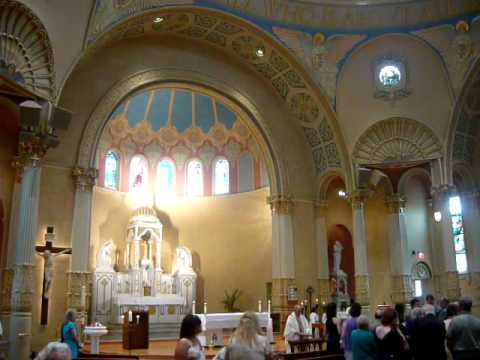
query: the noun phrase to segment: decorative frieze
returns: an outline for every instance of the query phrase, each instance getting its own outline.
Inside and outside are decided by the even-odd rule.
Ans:
[[[363,209],[364,204],[369,197],[370,197],[371,193],[369,190],[363,189],[357,189],[348,195],[348,199],[351,203],[353,209]]]
[[[11,292],[11,312],[31,312],[32,310],[33,293],[34,285],[34,265],[30,264],[23,264],[21,265],[14,265],[13,272],[13,278]]]
[[[357,275],[359,276],[355,276],[355,300],[360,304],[366,306],[364,305],[369,305],[370,301],[369,279],[369,275]]]
[[[317,292],[320,304],[329,303],[331,300],[330,281],[327,277],[327,279],[317,279],[318,288],[318,292]]]
[[[399,303],[407,304],[411,299],[413,295],[413,292],[411,276],[407,275],[393,275],[392,278],[392,290],[391,299],[394,304]]]
[[[91,192],[98,176],[98,169],[94,168],[84,168],[79,166],[75,166],[72,170],[72,174],[75,183],[76,189],[80,191]]]
[[[394,194],[392,195],[387,197],[385,203],[387,207],[389,213],[394,214],[396,214],[403,213],[405,209],[407,201],[406,197],[403,196],[399,194]]]
[[[5,312],[9,312],[11,309],[11,300],[13,281],[14,273],[13,269],[3,269],[2,279],[1,296],[1,310]]]
[[[16,172],[15,178],[17,183],[21,182],[23,175],[24,169],[26,166],[35,167],[39,166],[40,160],[45,156],[48,146],[46,143],[42,142],[40,136],[34,136],[28,141],[21,141],[18,145],[18,153],[13,159],[11,163]]]
[[[68,286],[67,299],[67,308],[71,309],[75,309],[78,311],[86,311],[89,307],[91,295],[91,274],[88,272],[72,271],[67,273],[67,282]],[[85,302],[83,305],[81,300],[82,292],[82,286],[85,290]]]

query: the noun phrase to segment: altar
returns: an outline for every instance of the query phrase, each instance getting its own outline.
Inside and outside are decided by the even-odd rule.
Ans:
[[[144,310],[149,312],[149,325],[163,323],[180,323],[184,315],[192,311],[192,303],[196,295],[196,280],[197,276],[192,267],[192,256],[189,249],[181,246],[176,248],[173,264],[173,271],[169,273],[164,272],[161,265],[162,245],[162,225],[154,209],[150,207],[138,207],[130,219],[125,232],[125,247],[120,250],[116,248],[113,241],[109,240],[104,242],[98,251],[96,267],[93,273],[93,284],[92,321],[104,324],[118,325],[122,323],[121,315],[130,310]],[[123,252],[123,257],[118,255]]]
[[[204,346],[211,344],[215,346],[223,346],[223,329],[235,329],[237,328],[244,313],[217,313],[215,314],[195,314],[202,320],[202,329],[203,333],[198,337],[203,347]],[[256,313],[256,314],[260,327],[266,330],[266,336],[271,343],[274,341],[273,336],[273,325],[270,313],[266,312]]]

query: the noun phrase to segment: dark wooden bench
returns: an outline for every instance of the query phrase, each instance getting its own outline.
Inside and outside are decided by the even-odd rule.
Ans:
[[[278,354],[276,359],[292,360],[296,359],[311,360],[345,360],[344,354],[330,354],[325,351],[310,351],[312,352],[307,352],[283,354]]]
[[[135,360],[139,360],[139,356],[131,355],[106,354],[96,354],[84,353],[80,352],[78,356],[78,360],[124,360],[128,359]]]

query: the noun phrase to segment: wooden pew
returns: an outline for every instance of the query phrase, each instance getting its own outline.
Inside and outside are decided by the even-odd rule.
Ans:
[[[139,360],[139,356],[133,355],[129,355],[107,354],[96,354],[84,353],[80,352],[78,358],[78,360],[129,360],[127,359],[134,360]]]
[[[309,352],[304,352],[284,354],[278,354],[275,359],[292,360],[300,359],[305,360],[345,360],[344,354],[330,354],[325,351],[313,351]]]

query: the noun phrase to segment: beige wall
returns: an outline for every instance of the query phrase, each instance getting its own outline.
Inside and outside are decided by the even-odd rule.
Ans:
[[[177,246],[186,246],[192,251],[194,268],[199,277],[197,302],[202,303],[205,299],[209,305],[209,312],[224,312],[221,302],[225,291],[239,288],[243,293],[239,304],[242,309],[256,309],[258,299],[265,299],[266,283],[271,281],[271,212],[265,200],[269,193],[267,188],[256,191],[231,195],[191,199],[187,198],[178,198],[173,202],[156,209],[164,228],[163,233],[162,257],[163,269],[167,272],[171,271],[172,257]],[[91,258],[94,263],[100,244],[111,239],[121,252],[124,248],[127,224],[133,210],[131,203],[125,193],[115,192],[96,187],[94,191],[92,225],[92,249]]]

